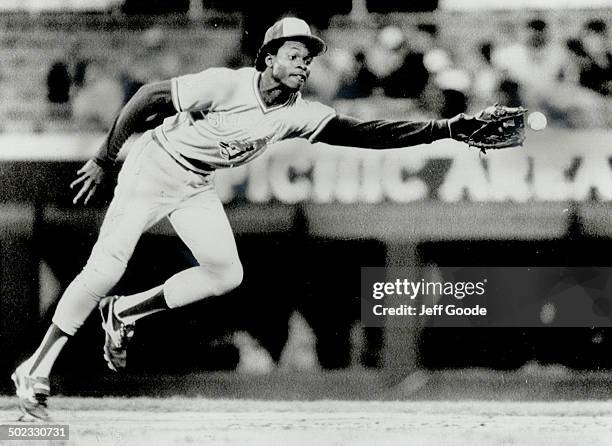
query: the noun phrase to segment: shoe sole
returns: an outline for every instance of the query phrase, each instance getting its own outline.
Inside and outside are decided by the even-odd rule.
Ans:
[[[24,399],[19,396],[18,392],[20,385],[19,379],[16,373],[14,373],[10,376],[14,383],[16,389],[16,393],[19,401],[18,406],[23,415],[19,417],[17,421],[30,422],[50,421],[50,417],[45,411],[41,413],[26,406]]]
[[[107,307],[112,304],[105,304],[106,301],[109,301],[113,298],[106,298],[100,302],[99,306],[99,310],[101,315],[102,321],[102,327],[105,334],[105,339],[103,348],[104,358],[106,362],[109,369],[116,372],[125,368],[125,366],[119,367],[113,363],[111,359],[112,355],[109,345],[113,345],[113,341],[108,332],[106,328],[106,317],[105,312],[108,312]]]

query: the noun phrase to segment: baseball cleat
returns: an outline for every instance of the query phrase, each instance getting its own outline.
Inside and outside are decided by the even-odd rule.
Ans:
[[[134,333],[134,324],[124,324],[115,314],[114,309],[114,305],[119,296],[110,296],[100,300],[99,307],[102,319],[102,327],[105,333],[104,352],[104,357],[109,368],[114,371],[122,370],[126,367],[127,345]]]
[[[19,407],[23,415],[18,421],[49,421],[50,418],[47,411],[47,399],[50,394],[50,390],[49,379],[45,377],[35,377],[27,375],[19,366],[14,372],[11,377],[15,385],[17,395],[19,402]]]

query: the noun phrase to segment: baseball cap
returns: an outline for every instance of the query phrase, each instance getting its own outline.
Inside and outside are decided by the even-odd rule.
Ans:
[[[255,62],[255,66],[258,71],[264,71],[266,67],[265,62],[265,57],[272,46],[279,45],[288,40],[294,40],[302,42],[308,47],[313,57],[325,52],[327,47],[324,41],[316,36],[312,35],[309,25],[303,20],[293,17],[287,17],[278,21],[266,31],[263,43],[257,54]]]

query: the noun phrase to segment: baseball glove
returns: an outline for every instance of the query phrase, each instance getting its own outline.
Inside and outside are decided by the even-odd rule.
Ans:
[[[525,117],[527,109],[520,107],[508,107],[496,104],[483,110],[474,117],[471,123],[471,132],[463,135],[463,141],[470,146],[480,148],[483,153],[491,149],[498,149],[521,146],[525,139]]]

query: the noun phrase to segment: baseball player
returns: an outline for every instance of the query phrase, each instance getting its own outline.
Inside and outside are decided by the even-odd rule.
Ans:
[[[306,22],[296,18],[284,18],[268,29],[254,68],[231,69],[215,68],[144,86],[121,110],[97,156],[82,167],[70,188],[79,187],[74,201],[88,203],[124,143],[132,133],[146,131],[133,144],[119,174],[117,185],[97,240],[85,267],[64,292],[55,312],[52,323],[37,350],[15,370],[13,376],[20,407],[25,416],[44,420],[48,418],[47,399],[50,393],[49,374],[61,350],[95,308],[100,307],[105,334],[104,355],[110,369],[119,370],[126,366],[126,346],[139,319],[155,313],[226,293],[241,284],[243,272],[232,231],[213,185],[215,170],[242,165],[261,155],[268,145],[287,138],[306,138],[311,142],[319,141],[334,145],[379,149],[398,148],[430,143],[443,137],[463,140],[481,124],[463,114],[451,119],[420,122],[365,121],[338,115],[331,107],[302,99],[300,91],[308,78],[311,61],[326,49],[325,42],[312,34]],[[131,295],[106,297],[121,277],[142,233],[164,217],[168,218],[179,236],[191,250],[200,265],[180,272],[155,288]]]

